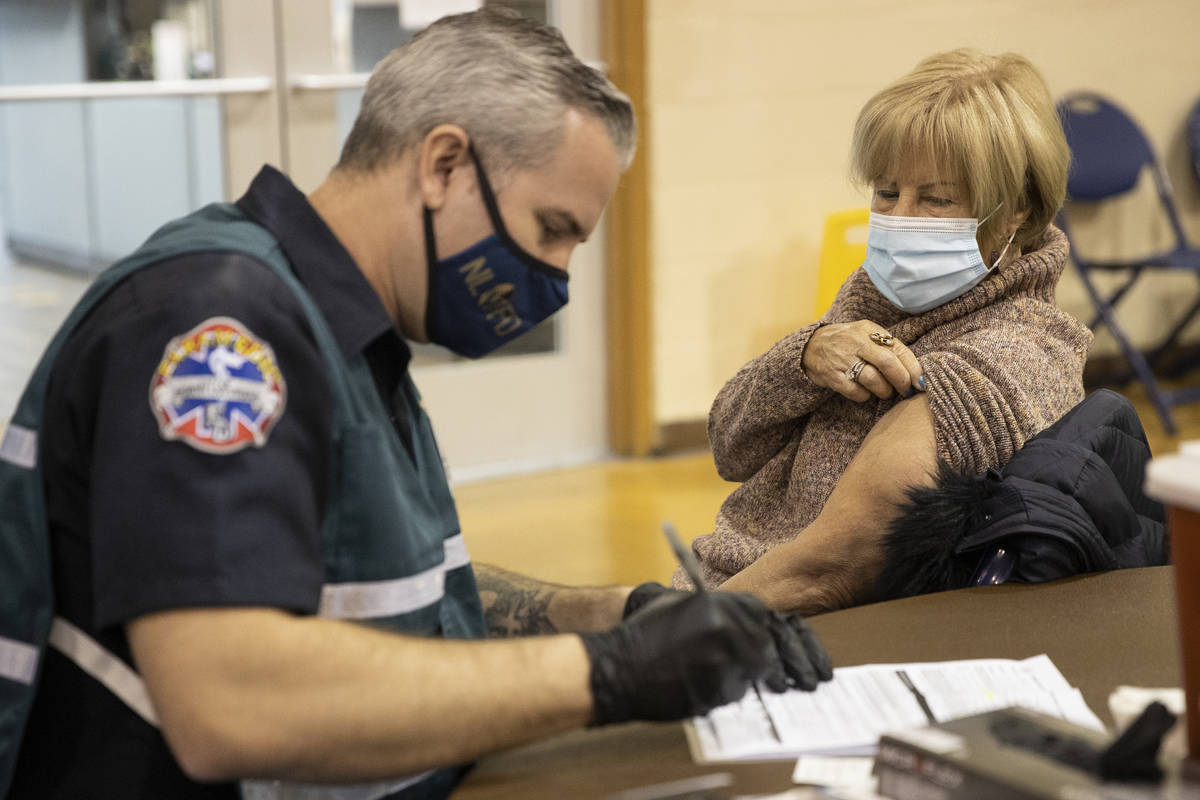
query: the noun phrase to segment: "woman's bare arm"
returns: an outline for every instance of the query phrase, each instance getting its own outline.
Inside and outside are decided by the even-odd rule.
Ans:
[[[837,484],[817,519],[790,542],[777,546],[721,586],[723,590],[753,592],[773,608],[806,615],[873,601],[872,588],[883,563],[882,540],[911,486],[932,485],[937,461],[933,420],[927,395],[921,394],[897,404],[875,425]]]

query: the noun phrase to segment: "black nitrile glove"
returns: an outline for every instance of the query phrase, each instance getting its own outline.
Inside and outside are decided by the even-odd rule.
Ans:
[[[766,683],[772,691],[781,692],[788,688],[796,688],[806,691],[814,691],[821,682],[831,680],[833,676],[832,661],[816,635],[801,616],[771,610],[770,629],[777,652],[783,666],[784,680],[775,684]]]
[[[754,596],[719,592],[694,593],[670,592],[608,632],[581,635],[592,665],[590,680],[594,704],[592,724],[600,725],[636,719],[666,721],[697,715],[740,698],[752,682],[762,680],[776,686],[786,685],[783,663],[770,629],[773,614]]]
[[[1143,711],[1111,744],[1099,757],[1099,774],[1104,780],[1119,781],[1160,781],[1163,776],[1163,770],[1158,764],[1158,754],[1164,738],[1178,719],[1160,702],[1156,701],[1149,704]]]
[[[771,617],[768,623],[783,670],[784,678],[779,680],[764,679],[772,691],[780,692],[788,688],[799,688],[806,691],[814,690],[821,681],[832,679],[832,662],[813,631],[799,615],[771,612]],[[639,585],[630,593],[624,608],[623,617],[627,619],[648,604],[661,597],[682,595],[688,593],[668,588],[656,582],[648,582]]]
[[[634,588],[628,597],[623,612],[623,619],[627,619],[650,602],[665,595],[673,595],[684,594],[678,590],[669,588],[657,582],[652,581],[641,584]]]

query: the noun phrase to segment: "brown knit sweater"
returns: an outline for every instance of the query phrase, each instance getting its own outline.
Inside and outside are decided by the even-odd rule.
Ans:
[[[1092,335],[1082,324],[1054,306],[1054,291],[1068,256],[1066,236],[1051,226],[1025,254],[955,300],[913,317],[887,302],[860,267],[845,281],[829,311],[818,322],[795,331],[743,367],[720,391],[709,415],[708,432],[717,470],[728,481],[744,481],[721,506],[713,533],[697,538],[694,545],[707,583],[714,587],[751,564],[771,548],[796,536],[815,519],[871,428],[897,401],[854,402],[809,381],[801,369],[803,349],[819,324],[872,320],[909,345],[923,367],[939,457],[960,471],[975,474],[1007,462],[1028,438],[1052,423],[1083,398],[1082,369]],[[679,588],[691,585],[680,569],[672,581]]]

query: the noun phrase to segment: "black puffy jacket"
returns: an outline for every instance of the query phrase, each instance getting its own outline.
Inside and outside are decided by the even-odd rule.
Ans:
[[[1029,440],[1004,467],[976,476],[961,475],[944,463],[939,465],[936,487],[911,489],[900,516],[892,523],[884,539],[886,566],[878,588],[881,597],[890,598],[979,584],[1005,582],[1038,583],[1081,573],[1169,563],[1163,506],[1145,496],[1141,488],[1150,451],[1138,415],[1126,398],[1109,390],[1099,390],[1086,398],[1056,423]]]

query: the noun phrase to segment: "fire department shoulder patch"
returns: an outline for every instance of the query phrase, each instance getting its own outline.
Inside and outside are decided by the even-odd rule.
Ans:
[[[181,441],[203,452],[218,454],[234,453],[248,446],[262,447],[267,442],[270,430],[283,414],[286,400],[286,385],[271,347],[237,320],[229,317],[212,317],[168,343],[150,384],[149,401],[163,439]]]

